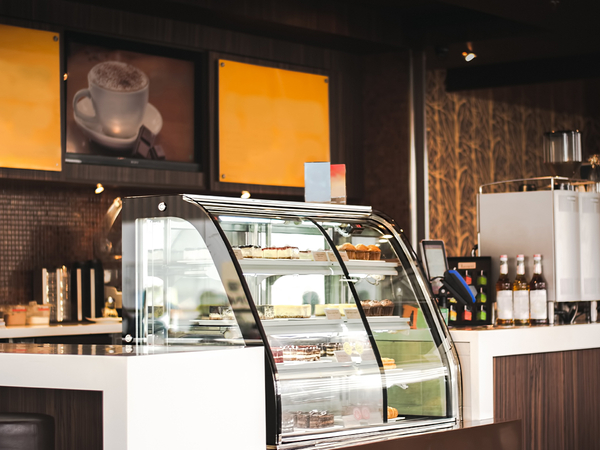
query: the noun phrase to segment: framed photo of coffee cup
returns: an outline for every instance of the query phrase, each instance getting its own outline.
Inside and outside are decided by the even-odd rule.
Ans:
[[[201,111],[204,55],[200,53],[94,36],[68,33],[65,47],[67,76],[65,94],[66,151],[65,162],[124,166],[189,171],[199,171],[202,151]]]

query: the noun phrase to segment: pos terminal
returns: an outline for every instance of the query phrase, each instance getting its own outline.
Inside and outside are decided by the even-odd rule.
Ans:
[[[442,240],[422,240],[419,246],[419,250],[426,276],[431,286],[432,291],[437,300],[442,315],[447,324],[449,320],[449,298],[451,297],[465,306],[465,308],[469,308],[476,300],[472,292],[460,274],[455,270],[448,270],[448,266],[444,243]]]

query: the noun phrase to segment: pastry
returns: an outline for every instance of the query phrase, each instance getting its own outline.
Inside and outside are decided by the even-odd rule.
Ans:
[[[369,251],[367,246],[363,244],[359,244],[357,245],[356,246],[356,250],[357,258],[355,259],[364,260],[368,260],[369,258]]]
[[[271,347],[271,350],[274,358],[274,362],[277,363],[284,363],[283,350],[281,347]]]
[[[323,428],[330,427],[334,425],[334,415],[325,410],[323,411],[313,410],[307,413],[305,412],[300,412],[296,413],[295,423],[296,427],[301,428]]]
[[[309,318],[311,315],[311,305],[307,304],[305,305],[273,305],[274,309],[274,318]]]
[[[275,247],[268,247],[263,249],[263,258],[272,259],[277,259],[278,255],[278,249]]]
[[[393,315],[394,308],[394,304],[391,300],[387,299],[381,301],[382,313],[383,316],[389,316]]]
[[[298,259],[303,260],[314,260],[312,253],[312,251],[299,251],[298,254]]]
[[[382,306],[381,302],[375,300],[371,300],[370,303],[370,307],[371,316],[381,316],[382,314]]]
[[[396,367],[395,360],[391,358],[386,358],[382,357],[381,359],[384,367],[384,369],[395,369]]]
[[[368,254],[368,259],[371,260],[380,260],[381,256],[381,251],[379,247],[375,245],[369,245],[368,248],[369,253]]]
[[[350,243],[344,243],[336,248],[340,251],[344,251],[346,252],[349,259],[357,259],[356,253],[356,249],[354,245]]]
[[[338,309],[343,317],[345,315],[345,310],[349,308],[356,308],[356,304],[316,304],[314,312],[315,316],[326,316],[325,309]]]
[[[398,411],[397,409],[390,406],[388,406],[387,409],[387,418],[389,419],[393,419],[398,417]]]
[[[371,307],[370,300],[363,300],[362,302],[361,300],[361,305],[365,314],[365,316],[370,316],[374,315],[371,312]]]

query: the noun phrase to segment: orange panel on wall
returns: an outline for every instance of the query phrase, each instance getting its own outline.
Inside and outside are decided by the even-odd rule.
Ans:
[[[60,73],[60,37],[57,33],[0,25],[0,135],[2,139],[0,143],[0,167],[56,171],[61,171]]]
[[[219,59],[219,181],[224,182],[293,187],[304,187],[304,162],[330,161],[328,81],[326,76],[273,68]]]

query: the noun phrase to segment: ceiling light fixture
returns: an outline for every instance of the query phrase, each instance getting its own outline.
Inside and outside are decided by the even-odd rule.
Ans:
[[[247,199],[251,197],[251,195],[249,191],[245,190],[241,192],[241,198],[243,199]]]
[[[464,57],[466,62],[470,62],[471,61],[478,56],[473,52],[473,47],[471,42],[467,42],[467,51],[462,52],[463,57]]]
[[[97,194],[99,194],[103,192],[104,190],[103,184],[99,183],[96,185],[95,192]]]

